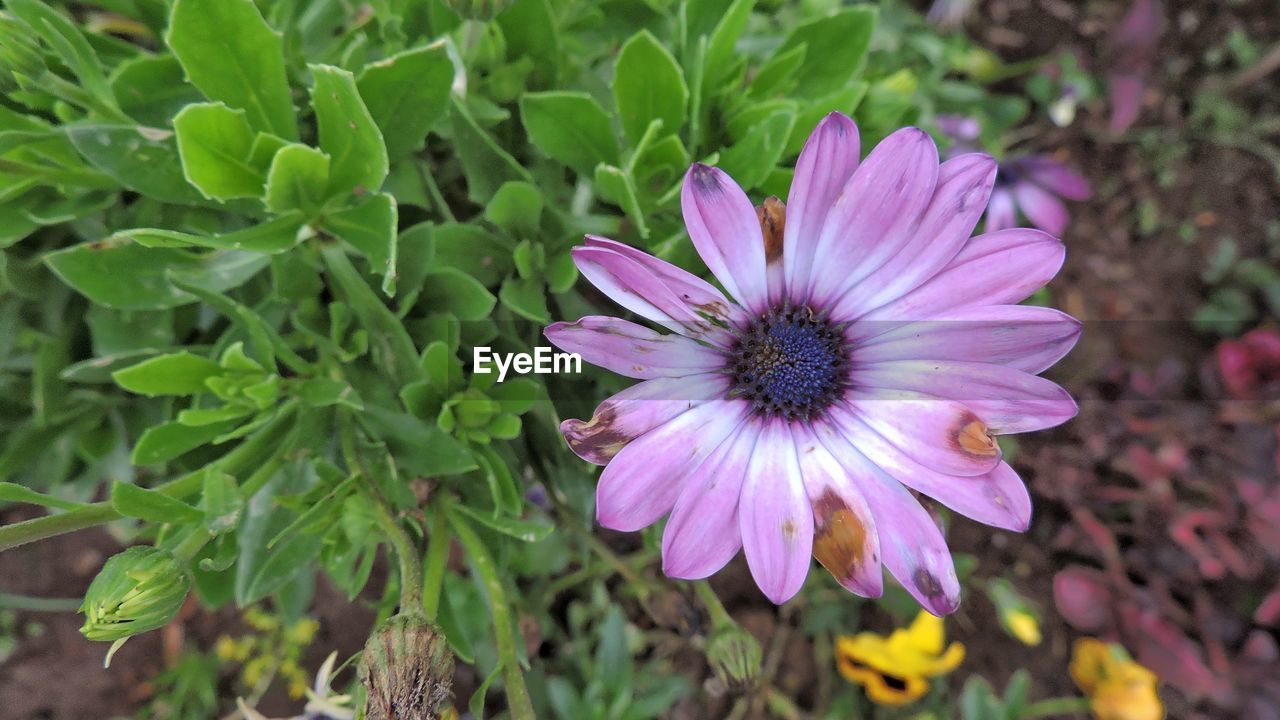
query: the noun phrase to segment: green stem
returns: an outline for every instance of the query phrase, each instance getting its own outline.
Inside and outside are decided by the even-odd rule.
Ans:
[[[122,517],[108,502],[100,502],[67,512],[33,519],[0,527],[0,552],[35,541],[107,523]],[[211,465],[231,475],[237,475],[253,467],[263,465],[263,453],[278,453],[280,443],[285,433],[292,428],[291,421],[298,404],[298,400],[291,400],[282,405],[276,416],[258,432]],[[168,496],[181,499],[196,493],[202,487],[205,467],[154,488]]]
[[[480,575],[488,594],[500,664],[503,670],[509,708],[513,720],[534,720],[535,716],[530,697],[521,670],[514,642],[514,635],[510,608],[507,603],[504,586],[498,574],[494,560],[487,547],[471,527],[466,519],[457,513],[449,512],[446,505],[444,510],[447,514],[457,536],[470,557],[476,572]]]
[[[720,600],[707,581],[699,580],[690,583],[707,610],[711,620],[713,629],[718,629],[725,626],[737,624],[728,613]]]
[[[426,158],[420,158],[421,161],[414,164],[422,182],[426,188],[432,201],[436,206],[442,217],[450,223],[456,222],[456,218],[448,204],[445,200],[441,191],[432,174],[427,167],[428,163]]]
[[[438,614],[448,556],[449,536],[448,518],[440,508],[435,508],[432,515],[428,539],[423,586],[423,608],[428,620],[435,622]]]
[[[213,537],[202,527],[197,527],[173,549],[174,556],[180,561],[188,564]]]
[[[1087,713],[1090,709],[1090,702],[1088,698],[1082,697],[1063,697],[1042,700],[1025,707],[1019,717],[1023,720],[1028,720],[1034,718],[1046,717],[1076,713]]]
[[[45,598],[13,594],[0,592],[0,608],[10,609],[34,612],[76,612],[80,606],[83,600],[72,598]]]

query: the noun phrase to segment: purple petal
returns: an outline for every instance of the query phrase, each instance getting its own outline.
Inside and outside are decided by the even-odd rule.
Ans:
[[[629,442],[706,401],[725,396],[729,388],[729,377],[718,372],[677,378],[659,378],[638,383],[608,398],[598,406],[590,420],[567,419],[561,423],[560,429],[571,449],[585,461],[604,466]]]
[[[938,154],[932,138],[919,128],[904,128],[892,134],[876,146],[854,173],[832,205],[825,221],[814,257],[821,260],[813,269],[812,301],[828,308],[851,287],[869,276],[894,255],[919,226],[923,213],[933,195],[938,176]]]
[[[1068,392],[1052,381],[1008,367],[994,364],[935,360],[905,360],[865,365],[854,370],[849,381],[856,387],[897,389],[921,393],[934,397],[957,401],[970,409],[986,423],[994,435],[1033,431],[1056,426],[1074,417],[1079,409]]]
[[[931,469],[950,475],[974,476],[990,472],[1001,459],[1001,451],[985,422],[965,405],[953,401],[930,398],[919,393],[864,387],[858,387],[848,391],[845,398],[849,411],[892,445]]]
[[[734,557],[742,546],[738,515],[740,493],[759,433],[758,424],[748,421],[741,426],[734,436],[724,442],[688,478],[664,530],[662,543],[663,571],[667,576],[685,579],[702,579],[718,571]]]
[[[1092,195],[1091,186],[1085,178],[1062,163],[1046,156],[1033,156],[1024,159],[1020,165],[1022,173],[1027,179],[1061,197],[1072,200],[1081,201],[1089,199]]]
[[[987,204],[993,186],[997,165],[990,156],[975,153],[958,156],[943,163],[939,169],[937,187],[916,231],[905,239],[900,249],[866,281],[856,284],[839,302],[832,315],[843,318],[855,318],[915,288],[943,268],[960,250],[972,233]]]
[[[876,519],[883,564],[927,611],[937,615],[945,615],[955,611],[960,602],[960,588],[948,548],[940,530],[932,518],[901,483],[889,476],[861,453],[834,427],[826,423],[814,424],[813,434],[841,465],[852,482],[857,486]]]
[[[865,597],[879,597],[883,592],[883,576],[880,558],[880,540],[874,516],[858,488],[822,444],[817,441],[807,429],[797,425],[793,430],[802,475],[814,515],[815,532],[813,555],[841,585],[852,592]]]
[[[813,260],[825,219],[832,204],[859,165],[860,143],[858,128],[849,117],[834,111],[826,116],[811,133],[796,163],[794,176],[787,199],[787,219],[784,232],[784,261],[786,286],[794,296],[808,296]]]
[[[723,346],[732,341],[727,333],[698,314],[694,307],[684,300],[661,278],[631,257],[607,248],[581,245],[571,251],[575,264],[589,281],[621,306],[670,330],[689,337],[706,339]]]
[[[726,361],[719,352],[683,336],[674,334],[661,334],[648,328],[622,319],[598,316],[589,316],[572,323],[558,322],[544,329],[545,336],[560,349],[579,354],[585,362],[602,367],[627,377],[646,379],[661,377],[678,377],[722,369]]]
[[[997,363],[1035,374],[1047,369],[1068,353],[1078,340],[1082,327],[1079,321],[1055,309],[1020,305],[998,305],[968,308],[938,314],[931,320],[903,323],[880,323],[856,325],[850,331],[855,364],[874,363],[895,360],[948,360]],[[859,337],[858,333],[864,330],[877,333],[874,337]]]
[[[1127,129],[1138,116],[1141,108],[1142,95],[1155,62],[1157,47],[1165,26],[1164,6],[1160,0],[1135,0],[1129,10],[1116,28],[1111,39],[1114,57],[1109,76],[1109,90],[1113,107],[1110,130],[1117,134]]]
[[[1016,206],[1011,192],[1007,189],[1002,188],[994,190],[988,204],[984,229],[986,233],[991,233],[1005,229],[1017,227]]]
[[[922,462],[919,453],[896,447],[865,423],[866,418],[844,411],[833,414],[833,420],[849,443],[885,473],[904,485],[933,498],[956,512],[988,525],[1021,532],[1028,527],[1031,515],[1031,501],[1024,484],[1006,463],[1000,461],[988,472],[977,475],[954,475],[939,471]]]
[[[738,400],[714,400],[702,404],[630,442],[609,463],[601,474],[596,493],[598,522],[605,527],[621,531],[637,531],[654,523],[672,509],[688,478],[707,456],[738,428],[748,413],[749,404]]]
[[[734,299],[755,313],[767,309],[767,288],[765,268],[765,250],[762,232],[753,205],[739,186],[724,171],[696,162],[686,174],[681,193],[683,217],[692,242],[709,269]]]
[[[813,548],[814,528],[813,516],[796,456],[796,447],[787,423],[772,420],[764,426],[757,441],[740,499],[739,516],[743,547],[750,570],[757,584],[774,604],[783,604],[798,592],[808,573]]]
[[[1033,225],[1051,234],[1060,236],[1069,222],[1069,213],[1061,200],[1049,192],[1029,182],[1020,182],[1014,188],[1014,194],[1020,208]]]
[[[1109,122],[1109,129],[1112,134],[1120,135],[1132,125],[1140,115],[1146,89],[1146,79],[1144,75],[1120,73],[1111,73],[1108,80],[1108,95],[1113,110]]]
[[[864,315],[858,322],[865,323],[882,321],[926,319],[938,313],[979,306],[1017,303],[1028,297],[1056,275],[1065,257],[1065,249],[1060,240],[1041,231],[1018,228],[989,233],[970,239],[948,265],[921,286],[906,295]]]
[[[721,291],[700,277],[664,260],[620,242],[593,235],[587,235],[584,243],[589,247],[599,247],[619,253],[638,263],[656,277],[677,297],[698,313],[716,317],[731,325],[740,324],[745,315],[738,306],[729,301]]]

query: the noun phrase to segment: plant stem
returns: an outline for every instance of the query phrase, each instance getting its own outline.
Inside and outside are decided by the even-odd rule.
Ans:
[[[728,613],[720,600],[707,581],[699,580],[690,583],[707,610],[711,620],[713,629],[717,629],[729,625],[737,624]]]
[[[189,563],[195,556],[213,537],[202,527],[197,527],[172,550],[174,556],[180,561],[184,563]]]
[[[504,676],[508,703],[513,720],[534,720],[535,716],[516,652],[510,608],[507,603],[503,584],[498,574],[494,560],[487,547],[464,518],[459,513],[449,512],[447,505],[442,510],[447,513],[454,531],[470,557],[474,568],[484,583],[489,599],[497,649]]]
[[[1025,720],[1035,718],[1076,713],[1087,713],[1090,708],[1090,702],[1088,698],[1082,697],[1063,697],[1061,698],[1053,698],[1039,701],[1025,707],[1019,717]]]
[[[448,556],[449,536],[448,518],[440,507],[435,507],[433,511],[429,531],[423,586],[423,608],[428,620],[435,622],[438,615],[443,583]]]
[[[423,184],[426,188],[432,201],[436,206],[443,219],[451,223],[456,222],[456,218],[453,213],[428,167],[428,160],[420,157],[420,162],[414,164]]]
[[[35,541],[107,523],[122,517],[109,503],[104,501],[63,513],[33,519],[0,527],[0,552]],[[263,452],[278,452],[280,442],[285,432],[291,428],[290,422],[298,405],[298,400],[290,400],[280,407],[276,416],[258,432],[211,465],[232,475],[239,474],[254,466],[263,467]],[[201,468],[155,488],[169,496],[180,499],[192,495],[202,487],[205,468]]]
[[[0,608],[19,610],[33,612],[76,612],[80,606],[83,600],[74,598],[45,598],[13,594],[0,592]]]

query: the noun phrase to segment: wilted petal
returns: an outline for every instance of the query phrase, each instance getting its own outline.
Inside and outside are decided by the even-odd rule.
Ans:
[[[610,397],[599,405],[589,420],[567,419],[561,423],[560,429],[571,449],[581,458],[597,465],[606,465],[627,443],[706,401],[725,396],[729,386],[729,378],[719,372],[675,378],[659,378],[638,383]]]
[[[851,287],[869,276],[895,254],[919,226],[922,214],[932,198],[938,177],[938,154],[932,138],[919,128],[905,128],[892,134],[876,146],[854,173],[829,210],[815,254],[811,298],[795,297],[797,301],[811,299],[817,304],[829,307]]]
[[[767,310],[767,292],[764,244],[760,226],[753,205],[739,186],[724,171],[696,162],[685,176],[681,194],[683,217],[692,242],[709,269],[732,296],[752,312]]]
[[[860,142],[857,126],[849,117],[834,111],[823,119],[809,137],[797,161],[787,200],[788,213],[783,245],[786,286],[794,296],[807,297],[815,253],[828,211],[858,166],[860,155]]]
[[[857,324],[849,331],[854,345],[854,362],[859,364],[901,360],[929,359],[997,363],[1035,374],[1042,372],[1068,353],[1079,338],[1082,327],[1077,319],[1051,308],[1015,305],[996,305],[968,308],[939,314],[930,320],[901,323],[878,323],[862,329],[877,333],[872,337],[857,337]]]
[[[748,422],[743,424],[733,437],[723,443],[688,478],[664,530],[662,547],[663,571],[667,576],[685,579],[701,579],[713,574],[730,561],[743,545],[738,516],[739,498],[759,433],[756,423]]]
[[[892,445],[927,467],[946,474],[970,476],[984,474],[992,470],[1001,459],[1001,451],[987,425],[969,408],[957,402],[930,398],[921,394],[897,390],[857,387],[846,394],[845,402],[852,413]]]
[[[680,334],[664,334],[622,319],[598,316],[589,316],[572,323],[559,322],[547,327],[543,333],[554,345],[567,352],[578,353],[584,361],[628,377],[644,379],[685,376],[721,369],[724,364],[723,355]]]
[[[931,517],[901,483],[889,476],[855,448],[840,431],[825,423],[814,425],[814,434],[844,469],[848,476],[861,492],[877,522],[883,564],[926,610],[936,615],[950,614],[959,606],[960,588],[948,548],[940,530]]]
[[[1019,228],[989,233],[970,239],[945,268],[910,293],[868,313],[858,321],[863,324],[885,321],[926,319],[940,313],[982,306],[1019,303],[1046,284],[1057,274],[1065,259],[1065,248],[1060,240],[1039,230]]]
[[[1033,225],[1053,235],[1061,235],[1069,221],[1069,213],[1061,200],[1051,193],[1030,182],[1020,182],[1014,188],[1015,197],[1020,208]]]
[[[996,163],[990,156],[974,153],[959,156],[944,162],[939,169],[936,190],[915,232],[904,239],[900,249],[876,271],[875,276],[854,286],[840,299],[832,313],[835,318],[855,318],[913,289],[942,269],[960,250],[972,233],[987,205],[996,174]]]
[[[1032,431],[1056,426],[1074,417],[1079,409],[1070,394],[1052,381],[1009,367],[995,364],[938,360],[904,360],[871,364],[854,369],[849,380],[857,388],[885,388],[911,391],[962,403],[982,419],[995,435]]]
[[[768,598],[776,604],[784,603],[798,592],[807,575],[813,550],[814,520],[797,459],[795,444],[786,421],[775,420],[765,424],[757,441],[740,499],[739,517],[743,546],[749,567],[757,584]]]
[[[597,485],[597,519],[602,526],[621,531],[636,531],[651,525],[672,509],[688,478],[698,465],[741,425],[750,406],[739,400],[714,400],[702,404],[634,440],[623,448],[606,466]]]

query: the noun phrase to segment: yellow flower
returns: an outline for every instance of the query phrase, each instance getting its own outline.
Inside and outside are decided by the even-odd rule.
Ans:
[[[1096,720],[1160,720],[1165,714],[1156,689],[1158,679],[1151,671],[1132,660],[1122,647],[1091,638],[1083,638],[1075,642],[1070,669],[1072,678],[1085,694],[1089,696],[1091,709]]]
[[[1005,626],[1012,635],[1027,646],[1038,646],[1042,640],[1041,630],[1037,618],[1027,611],[1020,609],[1015,609],[1005,613],[1003,618]]]
[[[837,668],[847,680],[860,684],[874,702],[886,705],[902,705],[916,701],[927,692],[930,678],[950,673],[964,658],[964,646],[954,642],[944,648],[943,620],[922,610],[909,627],[896,630],[886,638],[870,632],[836,638]]]

